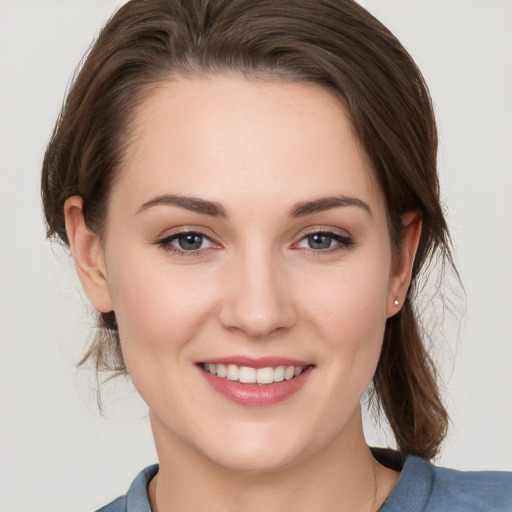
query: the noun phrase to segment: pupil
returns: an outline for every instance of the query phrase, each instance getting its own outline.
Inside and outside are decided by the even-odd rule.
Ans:
[[[202,244],[202,236],[197,234],[188,234],[179,237],[179,244],[181,249],[188,250],[195,250],[200,248]]]
[[[308,237],[308,242],[311,248],[316,249],[328,249],[331,245],[332,239],[328,235],[322,234],[317,233]]]

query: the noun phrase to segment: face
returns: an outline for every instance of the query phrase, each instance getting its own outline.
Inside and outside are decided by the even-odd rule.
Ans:
[[[98,309],[115,309],[124,358],[132,380],[149,407],[157,443],[186,446],[196,454],[235,471],[266,471],[289,466],[341,442],[349,444],[358,431],[359,402],[377,366],[386,320],[405,273],[393,264],[383,196],[360,149],[342,105],[329,92],[313,85],[253,82],[242,79],[217,77],[207,81],[178,79],[168,82],[138,109],[132,128],[132,141],[110,199],[107,229],[101,255],[105,285],[90,299]]]

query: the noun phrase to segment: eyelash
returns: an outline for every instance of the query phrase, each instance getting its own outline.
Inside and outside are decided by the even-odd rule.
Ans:
[[[328,237],[336,242],[335,246],[324,249],[300,248],[295,249],[314,255],[316,257],[342,250],[351,249],[355,243],[352,237],[328,230],[318,230],[306,233],[302,236],[299,241],[293,244],[294,246],[302,242],[308,238],[317,235]],[[186,250],[175,247],[172,242],[184,236],[197,236],[208,241],[215,246],[216,245],[206,234],[193,230],[182,230],[157,241],[153,243],[162,248],[164,251],[169,252],[181,257],[204,256],[207,249],[202,249]]]
[[[195,235],[200,237],[204,240],[208,240],[210,242],[215,245],[213,241],[209,237],[203,233],[197,231],[191,230],[184,230],[175,233],[155,242],[155,244],[162,248],[164,251],[169,252],[181,257],[201,256],[205,254],[204,253],[205,249],[188,250],[180,249],[172,245],[172,242],[179,239],[181,237],[187,236],[191,236]]]
[[[337,232],[326,230],[319,230],[306,233],[300,239],[298,243],[306,240],[310,237],[317,235],[324,236],[332,239],[335,243],[333,247],[329,247],[325,249],[299,248],[297,250],[303,250],[317,257],[321,257],[321,256],[342,250],[347,250],[352,248],[356,241],[351,237]]]

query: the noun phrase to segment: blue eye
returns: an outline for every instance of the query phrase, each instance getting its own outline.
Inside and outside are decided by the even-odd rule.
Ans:
[[[331,232],[315,232],[307,235],[299,241],[298,247],[301,248],[310,249],[314,251],[326,251],[347,248],[349,248],[354,242],[352,238]]]
[[[195,233],[188,233],[186,234],[182,234],[177,236],[172,242],[177,242],[180,248],[186,251],[196,250],[200,249],[203,243],[204,239],[202,235]]]
[[[306,238],[309,248],[318,250],[321,249],[327,249],[331,246],[333,241],[332,237],[323,233],[317,233],[310,235]]]
[[[213,242],[208,237],[201,233],[195,232],[179,232],[156,242],[157,245],[161,246],[164,250],[178,254],[192,254],[200,252],[213,246]]]

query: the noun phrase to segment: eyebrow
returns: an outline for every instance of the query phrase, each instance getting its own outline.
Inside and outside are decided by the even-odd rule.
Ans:
[[[161,205],[168,206],[176,206],[190,211],[215,217],[223,218],[227,217],[227,213],[224,207],[219,203],[189,196],[173,195],[161,195],[146,202],[138,209],[137,214],[142,212],[152,207]]]
[[[156,206],[176,206],[194,212],[220,218],[224,218],[228,217],[227,211],[220,203],[197,198],[192,196],[172,195],[167,194],[158,196],[146,202],[138,209],[137,214]],[[294,205],[290,211],[289,217],[295,218],[301,217],[339,207],[357,207],[362,209],[372,216],[372,212],[368,204],[361,199],[349,196],[330,196],[308,201],[299,202]]]
[[[300,202],[294,205],[290,213],[290,217],[294,218],[308,215],[339,207],[357,207],[362,209],[368,213],[372,218],[373,214],[368,204],[359,198],[348,196],[332,196],[330,197],[325,197],[309,201]]]

